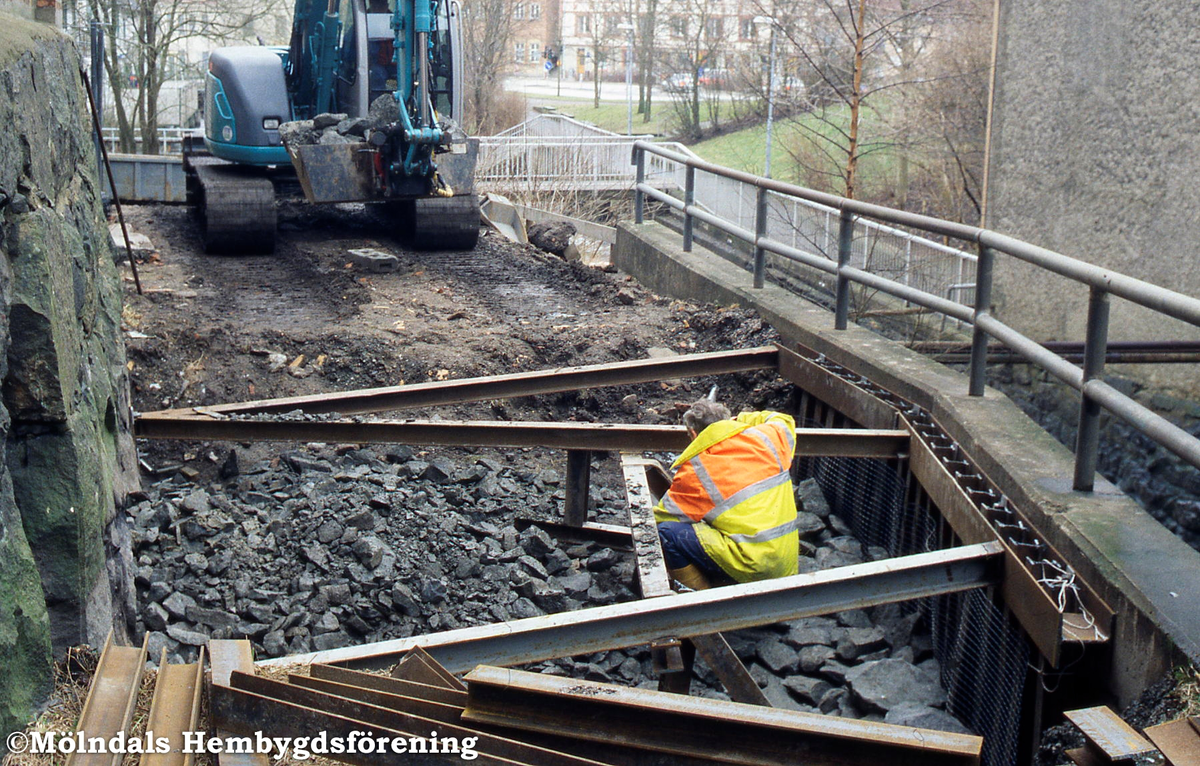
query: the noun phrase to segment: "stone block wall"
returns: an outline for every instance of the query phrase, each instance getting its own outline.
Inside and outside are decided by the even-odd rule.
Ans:
[[[111,629],[126,641],[132,614],[131,563],[124,514],[115,513],[136,483],[136,459],[130,434],[128,383],[120,329],[121,290],[100,202],[90,117],[80,75],[78,55],[70,40],[52,28],[0,13],[0,257],[0,377],[0,628],[0,733],[22,725],[48,688],[53,653],[79,643],[102,644]]]

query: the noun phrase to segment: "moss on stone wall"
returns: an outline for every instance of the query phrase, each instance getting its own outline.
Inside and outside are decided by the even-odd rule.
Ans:
[[[3,352],[0,422],[0,602],[0,733],[23,724],[49,683],[52,651],[80,643],[102,643],[112,628],[122,635],[127,620],[114,605],[124,603],[121,591],[130,587],[128,553],[113,549],[107,532],[120,504],[119,492],[136,480],[136,462],[130,434],[124,350],[120,333],[121,291],[100,199],[90,119],[77,54],[70,40],[51,28],[0,14],[0,177],[0,342]]]

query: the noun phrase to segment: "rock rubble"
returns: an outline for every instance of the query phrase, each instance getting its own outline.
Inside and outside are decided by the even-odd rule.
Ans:
[[[252,467],[230,481],[199,488],[177,477],[152,486],[130,510],[141,621],[154,657],[165,647],[176,661],[188,659],[209,638],[249,637],[258,656],[277,657],[637,599],[633,555],[593,544],[562,543],[537,526],[516,527],[517,518],[557,519],[563,495],[561,474],[521,451],[498,457],[461,451],[421,452],[402,446],[373,449],[308,445]],[[774,706],[952,729],[958,724],[941,709],[946,703],[928,638],[916,632],[920,618],[893,605],[805,619],[726,635]],[[859,563],[887,555],[880,549],[865,550],[831,511],[811,479],[798,486],[802,530],[815,555],[801,557],[801,571]],[[654,688],[657,684],[648,650],[634,648],[536,664],[541,672]],[[625,520],[624,497],[594,473],[590,496],[598,519],[616,524]],[[716,676],[698,660],[694,694],[725,698]]]

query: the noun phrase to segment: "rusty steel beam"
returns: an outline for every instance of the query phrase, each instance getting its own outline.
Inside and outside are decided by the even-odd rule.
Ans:
[[[623,454],[622,463],[639,580],[643,598],[671,595],[669,571],[666,566],[653,513],[655,496],[661,496],[669,487],[669,480],[658,462]],[[683,652],[684,668],[677,673],[683,677],[670,678],[664,673],[660,678],[660,690],[688,693],[693,668],[687,658],[698,654],[714,672],[734,702],[770,706],[769,701],[721,634],[695,635],[690,640],[694,652]]]
[[[310,667],[311,676],[289,675],[290,684],[388,709],[400,711],[460,726],[468,695],[465,691],[452,691],[422,684],[409,684],[405,686],[391,686],[386,682],[403,683],[383,676],[318,665]],[[569,753],[620,766],[705,766],[713,762],[707,759],[681,757],[677,754],[662,755],[606,743],[591,742],[568,736],[523,732],[520,737],[521,742],[555,751]],[[470,726],[478,731],[510,738],[513,733],[501,727],[483,724]],[[340,683],[321,677],[340,672]],[[444,694],[453,694],[454,698],[446,698]],[[315,672],[320,667],[321,676]]]
[[[481,626],[260,661],[260,667],[298,663],[334,663],[361,667],[388,667],[409,650],[419,645],[450,672],[464,672],[479,664],[512,665],[623,648],[647,643],[661,636],[689,636],[747,628],[811,616],[974,589],[994,584],[1002,548],[991,542],[763,581]]]
[[[211,671],[211,681],[213,685],[228,686],[233,672],[237,671],[251,673],[254,667],[253,648],[249,640],[241,639],[211,639],[207,646]],[[218,766],[267,766],[269,762],[268,755],[261,753],[231,753],[226,752],[215,755]],[[218,737],[228,736],[229,732],[217,728],[216,733]]]
[[[141,647],[127,647],[115,645],[111,630],[91,682],[76,730],[86,738],[100,737],[106,741],[129,727],[142,681],[147,653],[145,640]],[[122,761],[123,754],[93,751],[82,753],[73,751],[65,757],[67,766],[118,766]]]
[[[462,720],[542,733],[567,734],[592,741],[609,742],[650,750],[696,756],[744,766],[781,766],[788,763],[816,766],[975,766],[980,760],[982,737],[705,699],[493,667],[480,666],[466,676],[470,696]]]
[[[489,764],[540,764],[564,766],[595,766],[601,762],[588,758],[555,751],[448,722],[374,705],[235,671],[231,678],[232,687],[213,686],[211,693],[212,717],[215,725],[239,735],[251,735],[267,726],[273,736],[310,737],[325,731],[329,737],[348,738],[353,731],[363,731],[379,737],[429,740],[433,731],[439,739],[454,737],[461,743],[472,737],[478,757],[475,762]],[[381,756],[377,754],[356,759],[350,754],[339,754],[337,759],[360,764],[440,764],[450,760],[446,755],[412,752],[397,754],[389,751]]]
[[[568,449],[567,454],[567,464],[565,478],[565,493],[563,523],[571,527],[581,527],[588,521],[592,451],[584,449]]]
[[[154,691],[146,724],[146,731],[166,739],[170,745],[167,752],[156,751],[143,754],[139,762],[141,766],[187,766],[192,763],[193,754],[184,752],[184,741],[183,732],[196,732],[200,711],[204,664],[204,647],[200,649],[197,663],[173,665],[167,663],[167,649],[163,647],[154,686]]]
[[[138,416],[134,425],[135,437],[209,441],[280,441],[344,443],[385,443],[485,447],[541,447],[569,450],[585,445],[591,450],[634,451],[677,451],[685,448],[689,440],[683,426],[627,425],[615,424],[473,421],[430,421],[420,420],[359,422],[352,420],[262,420],[216,418],[193,414],[182,416]],[[797,453],[807,455],[885,458],[893,458],[907,450],[909,435],[907,431],[851,429],[797,429]]]
[[[559,541],[571,543],[596,543],[605,547],[629,551],[633,550],[632,536],[628,527],[594,522],[588,522],[579,527],[575,527],[560,523],[528,518],[517,518],[513,525],[519,532],[533,525],[542,529]]]
[[[759,347],[742,350],[695,354],[663,359],[650,359],[445,381],[217,405],[203,408],[207,412],[226,415],[243,414],[282,413],[299,410],[309,413],[365,414],[411,408],[465,403],[560,392],[590,388],[642,383],[681,378],[715,375],[776,368],[778,356],[776,347]],[[141,417],[179,417],[193,410],[173,410],[146,414]]]

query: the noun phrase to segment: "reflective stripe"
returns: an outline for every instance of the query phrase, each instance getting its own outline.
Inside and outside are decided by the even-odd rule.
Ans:
[[[790,481],[790,473],[787,469],[777,474],[754,483],[740,490],[717,505],[703,517],[704,521],[711,524],[723,513],[748,499],[768,490],[778,487]]]
[[[758,427],[747,429],[746,433],[751,433],[765,444],[774,456],[781,471],[786,467],[783,460],[780,452],[776,445],[764,431]]]
[[[672,499],[669,493],[662,497],[661,504],[663,511],[670,516],[679,518],[680,520],[694,523],[694,521],[684,513],[677,503]]]
[[[691,466],[701,484],[707,493],[714,506],[720,504],[724,498],[708,471],[700,459],[700,454],[688,462]]]
[[[738,534],[734,534],[727,536],[732,540],[739,543],[757,543],[764,542],[778,538],[790,533],[798,529],[798,518],[777,526],[762,531],[753,535]]]

